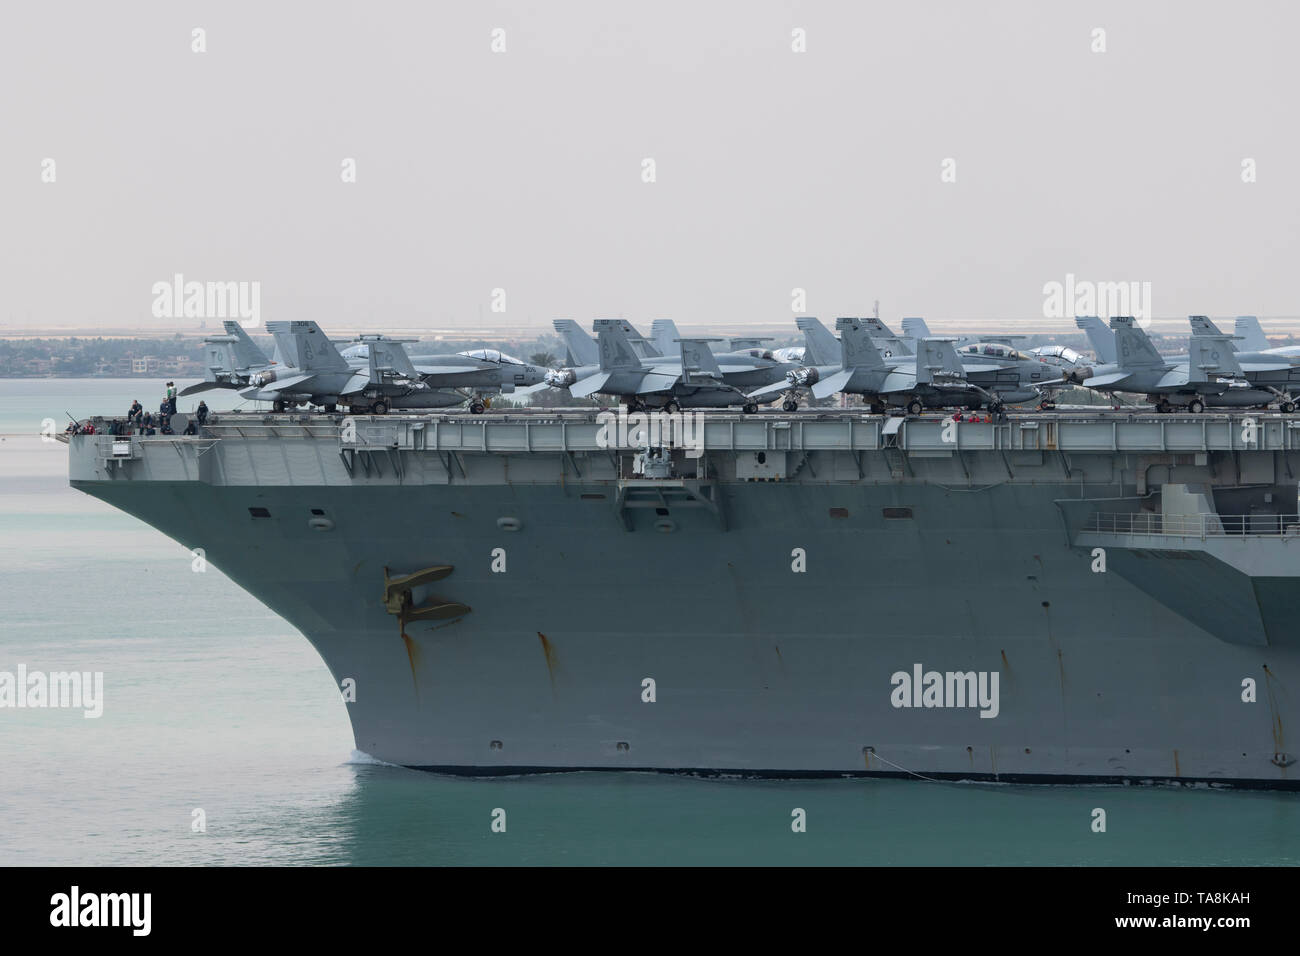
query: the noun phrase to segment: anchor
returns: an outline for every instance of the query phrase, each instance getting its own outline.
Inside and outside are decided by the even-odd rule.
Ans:
[[[434,595],[418,607],[413,604],[413,588],[443,579],[453,573],[454,567],[449,565],[428,567],[406,575],[390,576],[388,566],[384,568],[384,584],[383,601],[389,614],[398,616],[402,632],[408,622],[446,620],[469,613],[471,608],[467,605]]]

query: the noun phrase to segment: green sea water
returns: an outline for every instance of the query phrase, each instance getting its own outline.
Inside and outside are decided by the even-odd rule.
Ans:
[[[147,526],[67,487],[65,445],[40,439],[41,420],[97,412],[124,413],[134,397],[156,409],[163,383],[134,380],[0,380],[0,670],[103,671],[104,715],[89,720],[76,710],[0,708],[0,864],[865,864],[1085,864],[1100,865],[1291,864],[1300,860],[1300,794],[1138,787],[1060,787],[864,780],[762,782],[612,773],[560,774],[478,780],[443,777],[374,763],[354,751],[344,704],[326,669],[306,639],[215,570],[193,573],[190,552]],[[205,395],[216,411],[241,402],[233,392]],[[791,830],[796,809],[806,814],[806,832]],[[1106,832],[1091,829],[1098,807],[1106,813]],[[201,809],[205,830],[192,826]]]

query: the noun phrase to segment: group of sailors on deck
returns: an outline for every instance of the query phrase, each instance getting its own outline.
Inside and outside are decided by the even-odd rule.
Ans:
[[[173,381],[166,384],[166,392],[157,413],[145,410],[138,399],[133,401],[124,419],[112,419],[107,426],[107,433],[113,435],[173,435],[172,418],[176,413],[177,390]],[[209,408],[201,399],[193,416],[188,419],[181,434],[196,436],[209,418]],[[66,431],[75,434],[94,434],[93,424],[73,422]]]

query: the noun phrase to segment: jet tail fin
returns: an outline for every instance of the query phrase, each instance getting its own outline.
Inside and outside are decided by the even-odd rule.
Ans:
[[[400,342],[384,339],[373,339],[368,341],[368,358],[371,381],[379,381],[386,377],[397,376],[415,381],[419,381],[419,376],[410,360],[408,353]]]
[[[1231,347],[1233,337],[1221,334],[1192,334],[1189,343],[1188,378],[1190,383],[1201,383],[1209,381],[1215,376],[1226,377],[1239,377],[1243,373]]]
[[[890,351],[890,355],[897,355],[906,356],[915,354],[913,349],[906,341],[895,334],[886,324],[876,317],[867,317],[858,320],[868,331],[873,338],[881,340]],[[909,321],[919,322],[924,326],[923,320],[916,319],[914,320],[904,320],[905,323]],[[930,333],[926,330],[925,335],[920,337],[928,337]],[[904,335],[911,335],[906,331]]]
[[[213,382],[230,379],[234,375],[239,367],[234,349],[235,339],[230,336],[204,338],[206,363],[205,374],[205,382]]]
[[[564,342],[569,355],[569,366],[578,366],[597,365],[600,361],[599,350],[596,343],[586,331],[581,328],[576,321],[569,319],[553,319],[553,326]]]
[[[796,319],[796,325],[805,335],[805,350],[803,364],[807,366],[830,365],[840,358],[841,348],[839,340],[815,317],[801,317]]]
[[[904,317],[901,322],[904,336],[916,339],[927,338],[933,337],[932,333],[924,319],[920,317]]]
[[[344,371],[349,369],[348,364],[315,321],[294,320],[287,322],[267,322],[266,327],[273,334],[278,349],[286,365],[299,369],[305,372]]]
[[[594,323],[599,353],[599,368],[603,372],[638,369],[642,367],[641,359],[633,346],[631,335],[632,331],[624,320],[616,319],[597,319]]]
[[[227,319],[223,324],[225,336],[232,337],[235,341],[231,343],[231,354],[234,362],[233,369],[243,369],[267,365],[270,361],[265,354],[253,341],[239,322]]]
[[[1223,334],[1213,321],[1206,316],[1196,315],[1190,315],[1189,322],[1193,335],[1207,335],[1218,336]]]
[[[930,338],[917,339],[916,380],[921,385],[946,380],[965,380],[965,372],[952,341],[948,339]]]
[[[1075,319],[1077,327],[1084,331],[1101,364],[1118,364],[1118,353],[1115,342],[1115,333],[1097,316],[1082,316]]]
[[[1235,323],[1235,334],[1243,340],[1241,344],[1243,349],[1247,351],[1263,351],[1273,348],[1263,332],[1258,318],[1254,316],[1238,316]]]
[[[651,338],[656,350],[660,356],[668,356],[677,351],[676,344],[680,339],[680,335],[672,319],[657,319],[652,322],[652,329]]]
[[[1120,357],[1119,364],[1126,368],[1155,368],[1167,365],[1144,330],[1138,326],[1133,316],[1118,316],[1111,319],[1110,328],[1114,330],[1116,350]]]
[[[675,350],[670,349],[667,353],[661,352],[651,340],[646,338],[635,326],[625,320],[621,320],[634,352],[640,359],[648,359],[661,357],[666,354],[671,354]]]
[[[841,368],[846,370],[858,368],[881,369],[886,367],[883,358],[864,327],[857,319],[842,317],[836,320],[836,329],[840,332],[841,354]]]
[[[720,339],[702,339],[678,339],[682,363],[683,379],[688,380],[695,377],[721,380],[722,376],[721,370],[711,349],[709,343]]]

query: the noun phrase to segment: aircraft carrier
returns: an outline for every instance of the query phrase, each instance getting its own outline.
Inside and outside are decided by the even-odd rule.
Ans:
[[[1286,738],[1298,715],[1289,687],[1300,678],[1300,520],[1297,516],[1300,420],[1268,412],[1190,415],[1100,411],[1016,414],[994,421],[872,415],[855,408],[747,415],[722,410],[664,418],[653,429],[589,409],[371,416],[229,413],[213,416],[197,436],[87,434],[69,436],[71,485],[145,521],[206,559],[304,633],[338,681],[360,750],[391,763],[446,772],[485,774],[584,769],[649,770],[768,776],[876,775],[1053,783],[1170,781],[1290,789],[1300,777]]]

